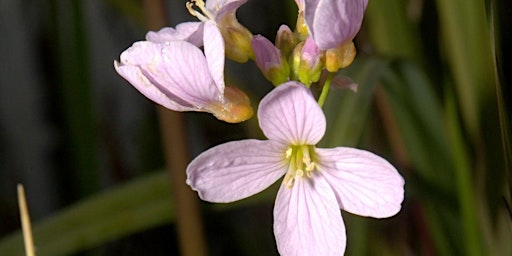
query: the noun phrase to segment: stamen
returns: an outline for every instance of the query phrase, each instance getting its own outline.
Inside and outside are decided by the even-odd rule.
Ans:
[[[285,158],[288,159],[291,157],[293,149],[291,148],[293,147],[288,147],[285,153]]]
[[[314,171],[316,166],[315,162],[312,161],[312,156],[314,159],[314,146],[310,145],[290,145],[286,150],[285,155],[285,159],[288,160],[288,170],[282,183],[288,188],[292,188],[296,180],[301,178],[305,176],[311,179],[312,175],[312,171]]]
[[[197,17],[200,21],[205,22],[208,20],[213,20],[215,17],[211,12],[206,9],[205,4],[203,0],[192,0],[186,3],[186,7],[191,15]],[[193,7],[196,7],[200,10],[198,11]]]

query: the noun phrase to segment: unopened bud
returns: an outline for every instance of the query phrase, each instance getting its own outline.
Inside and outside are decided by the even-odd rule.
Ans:
[[[330,72],[336,72],[341,68],[345,68],[349,66],[353,61],[356,55],[356,49],[354,44],[351,40],[350,42],[342,44],[340,46],[326,50],[325,56],[325,65],[326,69]]]
[[[322,57],[323,57],[322,53],[315,44],[311,38],[308,38],[305,42],[302,48],[300,58],[300,63],[298,68],[298,72],[299,80],[306,85],[310,85],[315,82],[317,82],[320,78],[321,72],[323,68]]]
[[[286,25],[281,25],[277,33],[275,43],[276,47],[281,50],[282,55],[285,56],[289,56],[290,54],[293,50],[296,44],[297,43],[294,35],[290,28]]]
[[[282,55],[279,49],[274,46],[268,39],[260,35],[255,35],[252,40],[252,46],[254,51],[255,57],[255,61],[257,65],[262,72],[266,79],[272,82],[276,86],[285,82],[289,80],[289,76],[290,70],[289,66],[287,62]]]

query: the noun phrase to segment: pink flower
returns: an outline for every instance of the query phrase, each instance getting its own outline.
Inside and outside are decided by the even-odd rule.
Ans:
[[[360,28],[368,0],[295,0],[299,7],[299,11],[303,11],[306,25],[311,36],[319,48],[319,49],[324,50],[337,47],[342,44],[346,44],[353,40]]]
[[[241,122],[253,116],[248,97],[236,88],[225,87],[224,80],[224,44],[219,30],[211,20],[204,23],[204,33],[201,37],[204,43],[204,53],[196,46],[186,41],[174,40],[161,42],[141,41],[135,43],[121,54],[120,62],[114,61],[115,70],[145,96],[155,102],[169,109],[176,111],[197,111],[213,113],[218,119],[229,122]]]
[[[257,140],[251,139],[229,142],[212,148],[202,153],[191,162],[187,169],[187,182],[205,201],[225,203],[236,201],[260,192],[268,187],[284,175],[284,179],[277,195],[274,210],[274,231],[278,249],[281,255],[343,255],[346,243],[345,228],[339,208],[358,215],[380,218],[393,216],[400,210],[404,195],[404,180],[390,163],[382,158],[367,151],[342,147],[330,149],[322,149],[315,146],[323,137],[326,127],[325,116],[308,89],[298,82],[288,82],[277,87],[262,100],[259,106],[258,115],[260,126],[268,140]]]

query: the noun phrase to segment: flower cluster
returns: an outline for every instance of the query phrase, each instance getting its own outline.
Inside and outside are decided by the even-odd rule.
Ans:
[[[224,85],[224,57],[240,62],[254,60],[265,77],[277,87],[260,101],[257,114],[260,127],[268,140],[247,139],[218,145],[200,154],[187,167],[187,184],[197,191],[201,199],[211,202],[228,203],[248,197],[260,192],[284,176],[274,207],[274,230],[278,251],[283,255],[341,255],[345,252],[346,236],[340,209],[358,215],[379,218],[393,217],[400,209],[404,196],[404,180],[388,161],[368,151],[343,147],[324,149],[315,147],[326,131],[326,119],[321,107],[325,98],[315,99],[308,87],[319,82],[322,74],[333,76],[337,70],[350,65],[356,54],[353,39],[360,28],[368,0],[296,0],[299,11],[295,31],[283,24],[278,30],[275,43],[260,35],[254,35],[236,20],[236,10],[248,0],[191,0],[186,6],[190,13],[201,21],[183,23],[173,28],[164,28],[157,32],[148,32],[145,41],[137,42],[121,54],[120,62],[113,63],[117,72],[148,98],[165,107],[177,111],[198,111],[209,112],[221,120],[234,123],[247,120],[253,114],[248,97],[241,90]],[[330,79],[324,79],[322,95],[328,94]]]

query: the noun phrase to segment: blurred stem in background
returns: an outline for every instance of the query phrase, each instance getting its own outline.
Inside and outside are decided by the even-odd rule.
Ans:
[[[162,136],[163,150],[166,168],[170,172],[171,186],[176,212],[176,223],[181,254],[185,256],[199,256],[206,255],[207,249],[206,243],[204,237],[203,227],[197,194],[185,183],[186,179],[186,168],[190,159],[188,151],[188,144],[183,113],[168,110],[158,105],[157,109]],[[167,22],[165,12],[166,7],[163,0],[143,0],[143,7],[145,11],[147,27],[150,30],[158,30],[168,25]]]

